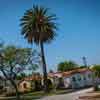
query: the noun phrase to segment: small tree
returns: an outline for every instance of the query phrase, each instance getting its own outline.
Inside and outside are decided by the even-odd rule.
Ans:
[[[69,71],[77,68],[78,66],[75,62],[71,61],[63,61],[65,62],[60,62],[57,67],[58,67],[58,71]]]
[[[0,71],[4,76],[6,79],[7,80],[9,80],[12,85],[15,89],[16,93],[16,96],[17,100],[19,99],[19,93],[16,81],[18,75],[19,75],[23,72],[30,69],[30,68],[34,68],[35,71],[38,67],[38,63],[35,63],[35,58],[37,57],[36,55],[36,51],[35,53],[32,49],[26,48],[18,48],[14,46],[2,46],[0,49]]]
[[[26,77],[27,76],[26,73],[23,72],[21,73],[18,75],[17,75],[16,79],[19,80],[20,80]]]
[[[100,65],[94,65],[92,69],[93,69],[95,75],[94,78],[95,79],[97,79],[93,81],[95,81],[94,84],[94,90],[98,90],[98,80],[100,77]]]
[[[51,69],[50,68],[49,73],[53,73],[55,72]]]
[[[92,69],[94,70],[95,74],[96,77],[100,77],[100,65],[94,65]]]

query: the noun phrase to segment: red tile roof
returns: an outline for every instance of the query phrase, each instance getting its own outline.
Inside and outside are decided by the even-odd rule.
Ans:
[[[33,75],[31,76],[25,77],[24,80],[41,80],[42,78],[42,77],[37,75]]]
[[[85,68],[78,68],[80,69],[75,69],[70,71],[62,72],[60,72],[48,73],[48,77],[52,78],[55,77],[62,77],[69,76],[76,73],[83,73],[87,71],[93,71],[91,69]],[[41,75],[42,76],[38,75],[34,75],[26,77],[22,80],[26,80],[28,81],[31,80],[29,81],[34,80],[39,80],[43,79],[43,76]]]
[[[69,71],[63,72],[49,73],[48,75],[49,77],[53,77],[59,75],[63,77],[64,76],[69,76],[76,73],[83,73],[87,71],[93,71],[90,69],[84,68],[81,68],[73,70]]]

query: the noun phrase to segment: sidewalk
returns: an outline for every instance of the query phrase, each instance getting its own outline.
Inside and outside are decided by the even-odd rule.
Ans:
[[[88,93],[83,96],[81,96],[80,95],[79,100],[100,100],[100,92],[90,92],[92,93]]]

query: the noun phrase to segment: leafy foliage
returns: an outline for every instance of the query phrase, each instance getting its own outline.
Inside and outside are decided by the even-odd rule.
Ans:
[[[74,69],[78,67],[78,66],[75,62],[71,61],[65,61],[58,64],[58,71],[69,71]]]
[[[92,69],[95,71],[95,75],[98,77],[100,77],[100,65],[94,65]]]
[[[16,75],[22,73],[24,71],[29,69],[30,67],[32,71],[33,70],[36,70],[38,68],[38,64],[36,63],[35,62],[33,54],[34,50],[33,52],[32,49],[28,48],[18,48],[14,46],[6,46],[2,47],[0,54],[1,55],[0,60],[1,64],[0,62],[0,68],[1,72],[2,70],[6,73],[8,78],[16,78]]]
[[[13,46],[1,46],[0,49],[0,71],[5,78],[7,80],[12,84],[12,88],[13,86],[16,92],[16,98],[19,99],[19,93],[17,85],[17,82],[16,84],[19,75],[23,75],[21,74],[30,68],[34,69],[35,71],[38,67],[38,63],[36,62],[35,64],[35,58],[33,57],[39,57],[35,55],[38,55],[33,53],[35,52],[31,49],[29,48],[20,48]]]
[[[22,72],[24,73],[20,73],[20,75],[17,75],[16,79],[19,80],[20,80],[26,77],[27,76],[26,73]]]
[[[25,39],[26,37],[29,43],[33,43],[33,41],[37,44],[41,43],[39,42],[46,43],[44,42],[49,42],[54,39],[54,38],[56,34],[56,32],[55,32],[57,28],[56,25],[56,23],[54,23],[54,20],[56,20],[56,16],[54,14],[50,14],[48,13],[48,9],[46,8],[41,7],[37,6],[33,6],[33,7],[25,12],[23,17],[21,19],[21,24],[20,24],[22,28],[22,32],[21,30],[22,35],[24,35]]]

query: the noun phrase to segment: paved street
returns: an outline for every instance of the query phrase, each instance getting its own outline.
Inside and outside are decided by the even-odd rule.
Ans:
[[[41,99],[38,100],[79,100],[78,97],[83,95],[87,93],[88,92],[92,91],[94,89],[90,88],[88,89],[86,89],[75,92],[61,95],[48,96]]]

